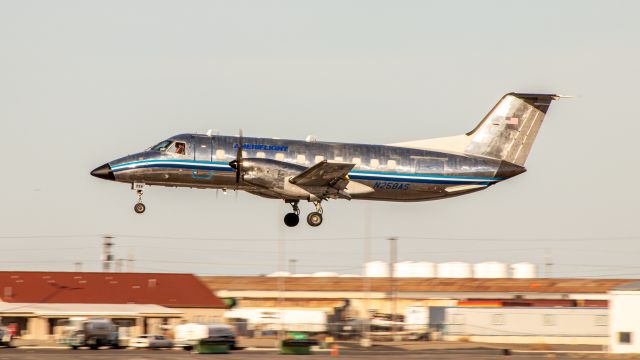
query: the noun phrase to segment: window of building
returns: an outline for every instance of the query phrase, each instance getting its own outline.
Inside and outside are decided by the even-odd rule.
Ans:
[[[305,164],[306,162],[306,158],[304,154],[298,154],[296,158],[296,162],[300,164]]]
[[[630,332],[618,332],[618,343],[621,344],[631,344],[632,340],[632,333]]]
[[[387,168],[391,170],[395,169],[397,165],[397,162],[394,160],[388,160],[387,163]]]
[[[355,165],[355,166],[359,166],[361,163],[361,158],[357,157],[355,157],[352,159],[352,163],[356,164]]]
[[[549,314],[544,314],[543,317],[543,325],[546,326],[552,326],[556,325],[556,322],[555,315]]]
[[[595,325],[598,326],[607,326],[608,324],[608,316],[606,315],[596,315],[595,318]]]
[[[275,159],[281,161],[282,161],[286,158],[285,157],[284,153],[280,152],[279,152],[277,153],[276,154]]]
[[[491,317],[491,321],[492,325],[504,325],[505,323],[505,318],[504,314],[493,314]]]
[[[314,159],[316,164],[317,163],[318,163],[324,160],[324,156],[320,155],[316,155]]]
[[[217,160],[224,160],[225,158],[225,151],[222,149],[217,149],[215,153],[215,156]]]
[[[343,162],[343,157],[341,156],[337,156],[333,159],[338,162]]]
[[[257,151],[256,157],[259,158],[265,158],[266,156],[265,152],[259,151],[258,153]]]
[[[380,165],[380,163],[378,159],[371,159],[370,162],[370,168],[377,169]]]

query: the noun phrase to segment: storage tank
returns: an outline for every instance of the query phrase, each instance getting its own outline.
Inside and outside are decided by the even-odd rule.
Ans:
[[[276,272],[266,275],[268,277],[286,277],[291,275],[289,272],[285,271],[280,271]]]
[[[414,277],[425,278],[432,278],[436,276],[436,273],[435,264],[430,262],[414,262],[413,267]]]
[[[338,275],[337,273],[333,272],[316,272],[312,274],[312,277],[337,277]]]
[[[474,278],[508,278],[508,272],[507,265],[504,263],[492,261],[478,263],[473,265],[473,274]]]
[[[413,277],[413,264],[415,264],[411,261],[402,261],[404,262],[399,262],[394,264],[394,271],[393,273],[394,277],[403,278],[409,277]]]
[[[515,263],[510,265],[511,271],[511,276],[514,278],[536,278],[537,274],[536,265],[531,263],[525,262]]]
[[[447,262],[443,263],[439,263],[437,266],[437,278],[468,278],[472,277],[472,268],[469,263],[459,262]]]
[[[389,277],[389,271],[388,264],[383,261],[373,261],[365,263],[365,277]]]

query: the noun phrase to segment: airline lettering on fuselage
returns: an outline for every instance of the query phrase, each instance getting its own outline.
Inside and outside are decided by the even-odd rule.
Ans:
[[[243,150],[256,150],[271,151],[275,151],[288,152],[288,146],[273,145],[255,144],[243,144]],[[236,142],[233,147],[237,150],[238,145]]]

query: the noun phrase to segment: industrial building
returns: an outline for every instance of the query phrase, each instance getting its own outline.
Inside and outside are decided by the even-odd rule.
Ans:
[[[74,317],[93,317],[110,318],[118,325],[121,338],[133,337],[145,333],[162,333],[166,326],[187,322],[203,322],[208,323],[221,322],[226,305],[217,297],[195,276],[188,274],[115,273],[95,272],[0,272],[0,314],[2,324],[24,339],[48,340],[53,338],[58,331],[60,321]]]

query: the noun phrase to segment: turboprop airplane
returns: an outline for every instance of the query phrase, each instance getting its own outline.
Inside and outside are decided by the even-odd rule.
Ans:
[[[329,199],[397,201],[401,202],[443,199],[479,191],[526,171],[524,165],[551,102],[562,96],[553,94],[508,93],[504,96],[474,129],[463,135],[382,145],[347,143],[321,142],[309,137],[306,141],[251,137],[235,136],[213,135],[210,130],[207,134],[184,134],[173,136],[141,152],[114,160],[93,170],[91,176],[130,184],[139,198],[133,209],[141,214],[146,210],[141,198],[145,185],[240,190],[263,197],[283,200],[292,206],[292,212],[285,215],[284,223],[291,228],[299,223],[299,201],[307,201],[315,204],[315,211],[309,213],[306,220],[310,226],[319,226],[323,219],[321,202]]]

